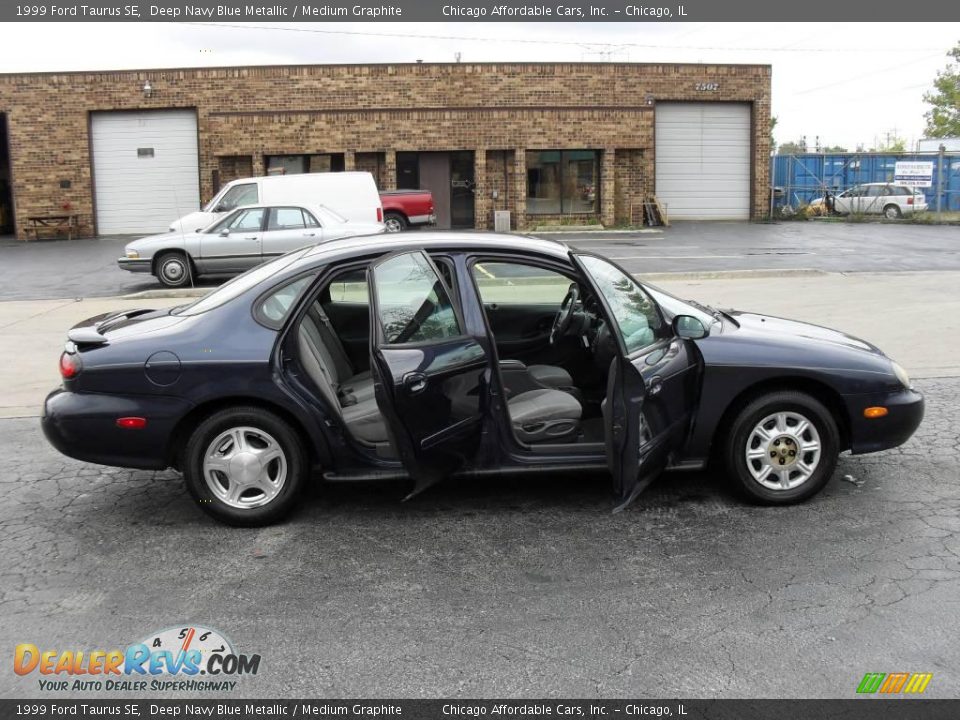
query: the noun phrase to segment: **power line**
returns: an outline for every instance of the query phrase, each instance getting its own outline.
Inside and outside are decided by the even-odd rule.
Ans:
[[[210,22],[180,22],[176,24],[204,27],[214,27],[227,29],[258,30],[318,34],[417,40],[436,40],[466,42],[502,43],[588,47],[595,47],[676,50],[738,51],[776,53],[853,53],[880,52],[885,54],[902,53],[929,52],[929,48],[898,48],[894,50],[886,48],[803,48],[781,47],[738,47],[621,43],[598,41],[577,41],[453,35],[397,33],[276,26],[264,26],[249,24],[216,23]]]

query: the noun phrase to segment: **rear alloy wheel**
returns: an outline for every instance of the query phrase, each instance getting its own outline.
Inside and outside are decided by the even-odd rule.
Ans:
[[[783,391],[760,396],[742,409],[732,424],[725,453],[728,473],[741,491],[754,501],[772,505],[796,503],[808,499],[824,487],[835,469],[839,447],[839,434],[835,420],[824,405],[811,396],[799,392]]]
[[[268,411],[254,407],[238,407],[219,411],[202,422],[191,436],[187,445],[184,475],[190,493],[206,513],[228,524],[243,526],[261,526],[277,521],[291,511],[304,485],[308,464],[299,436],[283,419]]]
[[[192,273],[190,261],[186,255],[178,252],[166,252],[157,259],[155,275],[162,285],[172,288],[177,288],[186,285],[190,280]]]
[[[885,206],[883,212],[884,216],[888,219],[898,219],[902,217],[902,213],[900,209],[896,204],[890,204]]]
[[[384,222],[387,232],[393,232],[391,233],[406,231],[408,224],[405,218],[400,214],[392,212],[385,213]]]

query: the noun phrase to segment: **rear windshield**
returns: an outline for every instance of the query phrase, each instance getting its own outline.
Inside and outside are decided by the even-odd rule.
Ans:
[[[172,314],[188,316],[196,315],[220,306],[242,294],[290,266],[303,256],[309,248],[301,248],[256,267],[231,280],[203,297],[190,304],[175,310]]]

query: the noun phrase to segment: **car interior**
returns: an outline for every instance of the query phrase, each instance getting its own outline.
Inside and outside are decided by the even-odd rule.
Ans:
[[[606,375],[617,348],[595,297],[572,278],[558,271],[512,260],[491,259],[474,261],[471,270],[495,344],[512,430],[517,440],[533,452],[573,445],[581,449],[604,441],[602,414],[606,390]],[[322,397],[340,412],[344,424],[355,439],[385,457],[393,457],[386,421],[377,405],[369,363],[370,321],[366,268],[356,268],[333,277],[312,301],[296,331],[297,351],[301,366]],[[645,345],[654,342],[654,332],[641,314],[633,337]],[[432,258],[449,289],[456,283],[452,265],[446,258]]]

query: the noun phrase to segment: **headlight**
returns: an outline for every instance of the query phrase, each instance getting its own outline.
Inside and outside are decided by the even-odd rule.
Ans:
[[[905,388],[910,388],[911,386],[909,377],[907,373],[898,363],[891,361],[891,366],[895,375]]]
[[[139,259],[139,255],[138,251],[129,249],[125,251],[125,256],[129,259]]]

